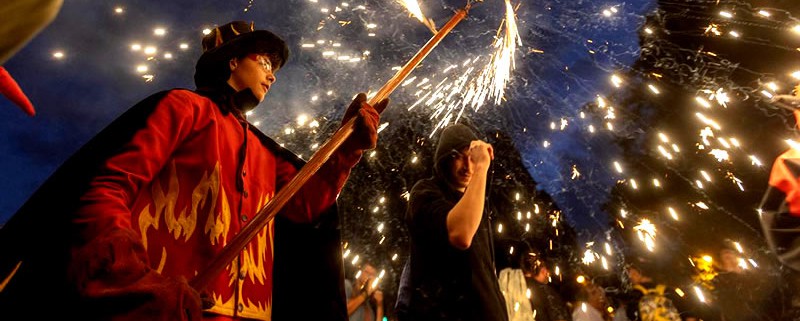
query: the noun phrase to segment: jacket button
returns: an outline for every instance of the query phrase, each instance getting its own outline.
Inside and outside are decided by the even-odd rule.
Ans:
[[[243,177],[246,176],[246,170],[244,170],[243,169],[242,174]]]
[[[247,215],[243,215],[242,214],[241,219],[243,222],[247,222],[248,220],[248,219]]]
[[[238,313],[239,312],[241,313],[243,310],[243,305],[244,304],[240,303],[237,306]]]
[[[246,199],[248,196],[249,195],[247,191],[245,191],[247,190],[243,191],[243,195]]]

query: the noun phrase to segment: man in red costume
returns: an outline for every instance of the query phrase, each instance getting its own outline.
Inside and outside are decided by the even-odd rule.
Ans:
[[[195,91],[176,89],[155,94],[133,107],[77,152],[41,187],[0,232],[0,315],[24,316],[39,318],[75,316],[79,319],[152,320],[301,320],[347,320],[336,202],[337,195],[365,149],[375,148],[379,111],[386,107],[386,99],[372,108],[363,93],[358,95],[345,113],[343,122],[358,116],[355,132],[258,235],[254,238],[210,285],[198,293],[185,282],[204,269],[269,200],[296,175],[303,162],[248,123],[245,114],[263,100],[289,54],[284,40],[267,30],[255,30],[252,23],[237,21],[218,27],[202,39],[204,52],[196,64]]]

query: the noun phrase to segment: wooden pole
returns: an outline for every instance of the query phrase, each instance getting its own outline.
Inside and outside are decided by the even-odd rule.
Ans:
[[[274,198],[263,207],[249,224],[243,228],[217,256],[206,269],[197,274],[190,282],[191,287],[199,291],[203,290],[226,266],[232,262],[252,239],[269,223],[282,208],[319,169],[335,151],[353,132],[357,117],[353,117],[339,128],[333,135],[311,158],[306,165],[302,167],[295,177],[283,188],[276,194]],[[390,95],[454,27],[467,16],[467,9],[461,9],[418,51],[416,55],[385,84],[368,103],[373,106]]]

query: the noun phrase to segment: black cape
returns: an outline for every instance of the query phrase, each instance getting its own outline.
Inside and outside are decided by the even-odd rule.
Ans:
[[[116,154],[121,146],[130,140],[135,132],[144,127],[145,121],[168,91],[164,91],[152,95],[137,104],[115,120],[70,157],[28,200],[0,230],[0,283],[16,269],[14,275],[0,293],[0,319],[13,320],[24,316],[37,318],[54,317],[61,319],[70,314],[81,315],[81,311],[74,311],[77,299],[66,279],[70,248],[77,238],[70,219],[96,170],[108,158]],[[298,224],[279,216],[275,218],[273,305],[272,320],[347,320],[344,285],[344,277],[338,214],[335,204],[327,213],[322,214],[318,222],[311,224]],[[252,126],[252,130],[265,146],[279,157],[283,157],[299,169],[306,163]]]

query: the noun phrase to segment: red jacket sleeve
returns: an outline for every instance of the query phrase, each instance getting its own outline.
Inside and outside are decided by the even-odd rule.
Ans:
[[[189,135],[192,126],[194,109],[188,100],[189,91],[171,91],[158,104],[151,115],[147,118],[145,126],[137,132],[129,142],[123,145],[118,153],[107,159],[89,185],[88,191],[81,197],[80,204],[74,223],[79,225],[84,240],[89,240],[97,236],[117,228],[131,229],[131,207],[135,197],[141,188],[149,183],[163,167],[180,141]]]

